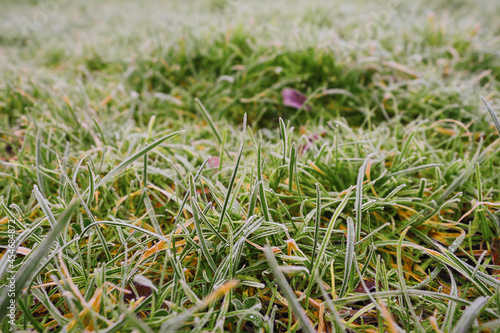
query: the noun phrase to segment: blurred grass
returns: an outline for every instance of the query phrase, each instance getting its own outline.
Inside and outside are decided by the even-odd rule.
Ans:
[[[499,317],[498,271],[500,139],[491,117],[498,110],[500,74],[498,4],[487,1],[362,2],[245,1],[165,2],[149,0],[141,2],[62,2],[49,13],[43,11],[44,1],[6,2],[0,16],[0,224],[2,249],[7,247],[7,221],[16,227],[20,249],[13,266],[27,290],[17,293],[17,327],[50,331],[243,331],[298,331],[307,319],[318,332],[347,328],[351,331],[465,331],[497,326]],[[307,94],[310,108],[299,111],[283,105],[281,92],[286,86]],[[44,241],[58,216],[72,220],[53,245]],[[46,260],[38,263],[33,280],[24,282],[35,253],[49,253]],[[78,200],[82,207],[69,217],[63,213],[72,200]],[[249,129],[241,146],[241,124],[246,113]],[[45,22],[36,31],[25,27],[37,19]],[[479,99],[480,94],[491,104],[491,115]],[[210,116],[195,107],[198,98]],[[6,319],[0,329],[9,331]]]

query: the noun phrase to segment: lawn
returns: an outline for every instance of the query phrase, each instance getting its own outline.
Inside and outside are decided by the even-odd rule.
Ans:
[[[500,4],[491,0],[382,1],[214,0],[159,1],[2,0],[0,14],[0,331],[99,332],[493,332],[500,330]]]

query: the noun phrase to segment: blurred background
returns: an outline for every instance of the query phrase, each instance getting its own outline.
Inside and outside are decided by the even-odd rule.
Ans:
[[[25,1],[3,0],[0,6],[0,68],[3,79],[0,83],[0,94],[20,89],[27,92],[39,76],[49,91],[78,98],[85,89],[92,105],[95,98],[101,115],[127,114],[140,121],[154,114],[161,119],[193,117],[194,97],[200,98],[216,119],[230,119],[239,123],[244,112],[248,112],[250,123],[263,127],[275,127],[279,116],[302,122],[316,117],[343,116],[353,125],[362,126],[368,118],[374,122],[396,116],[410,120],[420,115],[431,116],[441,109],[448,116],[460,115],[473,120],[480,92],[487,94],[498,86],[500,41],[500,3],[492,0],[420,1],[279,1],[210,0],[204,1],[96,1],[59,0]],[[296,89],[309,97],[310,111],[291,116],[292,109],[282,107],[281,92],[286,86]],[[10,111],[4,99],[0,106],[4,121]],[[422,107],[422,98],[426,99],[428,109]]]

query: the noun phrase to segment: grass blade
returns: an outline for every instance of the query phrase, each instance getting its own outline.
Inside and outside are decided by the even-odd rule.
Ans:
[[[432,163],[430,164],[422,165],[402,170],[387,174],[386,177],[391,177],[393,176],[406,174],[416,172],[421,170],[443,166],[443,164],[437,163]]]
[[[356,241],[360,240],[361,227],[362,219],[362,207],[363,185],[363,180],[369,161],[376,155],[372,153],[367,156],[359,170],[357,179],[356,192],[355,206],[356,212],[356,234],[355,232]]]
[[[313,238],[314,238],[312,251],[311,258],[311,266],[310,268],[312,272],[312,270],[314,266],[315,256],[318,241],[319,235],[319,229],[321,217],[321,192],[320,187],[318,183],[315,184],[317,193],[316,200],[316,211],[315,228]]]
[[[60,216],[52,230],[43,241],[36,248],[30,255],[22,267],[16,274],[15,279],[15,293],[16,297],[21,296],[21,290],[26,287],[36,271],[33,267],[37,267],[42,262],[44,257],[46,256],[54,242],[65,228],[79,204],[79,200],[73,200],[70,204]],[[7,314],[7,307],[10,301],[9,291],[6,287],[0,299],[0,323]]]
[[[399,239],[397,250],[397,261],[398,275],[400,284],[406,304],[406,306],[409,310],[415,322],[415,326],[419,331],[424,332],[424,328],[420,324],[419,318],[416,314],[408,293],[406,282],[403,274],[402,263],[402,244],[407,232],[412,227],[407,227],[402,233]]]
[[[251,191],[251,194],[249,206],[247,216],[247,218],[252,217],[250,216],[254,215],[255,208],[258,195],[258,192],[260,188],[260,181],[258,181],[254,186]]]
[[[259,186],[260,198],[262,208],[266,221],[272,222],[271,216],[270,215],[266,197],[265,192],[262,171],[262,158],[261,153],[262,147],[262,143],[260,140],[258,146],[257,167],[257,175],[259,183],[258,182]]]
[[[46,216],[49,223],[52,228],[56,225],[56,220],[52,212],[48,206],[47,201],[43,195],[40,191],[37,185],[35,183],[33,192],[35,196],[35,197],[39,204],[42,210]]]
[[[206,244],[205,239],[203,232],[201,228],[201,220],[199,214],[198,207],[196,203],[196,190],[195,183],[193,175],[190,175],[189,178],[191,197],[192,206],[195,224],[196,233],[197,233],[202,251],[210,266],[214,273],[217,269],[217,268],[211,256]]]
[[[355,254],[355,241],[356,233],[353,221],[351,217],[348,217],[347,222],[347,237],[346,252],[345,259],[344,276],[340,292],[338,297],[343,297],[347,290],[349,285],[352,272]]]
[[[296,164],[296,159],[297,155],[296,152],[296,148],[295,143],[292,143],[289,162],[289,192],[291,193],[293,189],[293,182],[294,172]]]
[[[264,251],[267,261],[272,272],[278,284],[283,292],[285,297],[290,305],[293,312],[298,319],[304,332],[311,333],[315,332],[314,328],[311,324],[309,319],[306,314],[304,310],[298,301],[294,293],[280,269],[272,251],[269,246],[265,246]]]
[[[190,192],[188,191],[185,195],[177,213],[175,216],[174,225],[176,225],[178,221],[178,219],[182,216],[181,214],[186,204],[189,197]],[[194,181],[196,182],[207,163],[209,159],[210,158],[206,158],[202,164],[199,168],[197,172],[194,177]]]
[[[350,198],[352,192],[353,186],[348,188],[348,189],[344,196],[344,197],[331,218],[325,234],[319,251],[317,256],[314,260],[314,264],[308,286],[307,293],[309,293],[312,287],[314,280],[314,276],[315,272],[319,272],[319,267],[321,263],[322,258],[325,253],[327,247],[330,242],[330,238],[332,234],[336,221],[347,204]]]
[[[225,215],[229,202],[231,195],[232,190],[236,177],[240,163],[243,150],[246,130],[247,115],[245,113],[243,120],[243,130],[241,142],[237,158],[230,181],[228,187],[225,199],[223,204],[219,223],[216,231],[220,231],[222,226]]]
[[[203,115],[211,128],[217,139],[220,145],[221,144],[222,146],[222,137],[219,132],[210,114],[199,99],[195,97],[195,103],[198,109]]]
[[[322,281],[318,278],[318,274],[315,274],[317,284],[323,297],[323,298],[334,317],[335,323],[337,327],[337,329],[341,332],[346,332],[346,329],[334,304],[332,300],[325,289],[322,284]],[[333,331],[336,332],[338,331]]]
[[[476,318],[477,318],[488,301],[487,297],[478,297],[473,303],[468,306],[457,323],[452,332],[453,333],[465,333],[470,332]]]
[[[159,139],[148,145],[133,155],[122,162],[117,166],[113,169],[96,184],[95,188],[96,190],[101,186],[110,180],[129,165],[161,144],[167,140],[176,136],[184,131],[178,131],[167,135]]]
[[[498,133],[500,136],[500,121],[498,117],[494,111],[492,107],[487,101],[484,97],[480,96],[481,99],[486,106],[492,118]]]
[[[456,302],[450,300],[448,306],[441,330],[445,332],[449,332],[451,331],[451,327],[455,314],[457,306]],[[451,285],[451,289],[450,294],[451,296],[458,297],[458,292],[456,282],[451,271],[445,266],[448,271],[448,273],[450,277]]]

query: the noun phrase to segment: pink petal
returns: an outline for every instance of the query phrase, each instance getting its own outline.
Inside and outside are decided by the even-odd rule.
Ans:
[[[307,98],[305,95],[298,91],[294,89],[288,88],[282,89],[283,105],[292,107],[298,109],[302,108],[302,107],[305,102]],[[306,110],[310,110],[310,106],[306,106]]]
[[[209,168],[217,168],[219,167],[220,161],[219,157],[215,156],[211,156],[208,161],[207,164]]]

